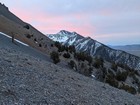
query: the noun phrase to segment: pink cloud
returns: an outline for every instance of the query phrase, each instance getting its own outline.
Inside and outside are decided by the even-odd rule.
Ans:
[[[93,27],[93,26],[88,23],[91,23],[86,20],[89,20],[87,15],[85,14],[72,14],[65,16],[57,16],[49,14],[45,14],[39,11],[33,12],[29,11],[29,12],[25,10],[15,9],[13,7],[12,11],[20,18],[24,21],[29,23],[31,24],[39,30],[45,34],[48,33],[56,33],[60,31],[61,30],[75,31],[80,34],[85,35],[90,35],[95,31],[95,27]],[[74,20],[78,21],[79,20],[83,20],[82,24],[81,21],[77,22],[77,24],[75,24],[75,21],[72,21]],[[69,20],[69,19],[73,19],[73,20]]]
[[[34,2],[31,0],[30,1],[24,0],[2,0],[2,2],[8,6],[11,11],[21,19],[26,22],[29,23],[39,30],[45,34],[50,33],[56,33],[62,30],[75,31],[81,35],[90,36],[100,41],[109,42],[109,41],[113,43],[116,42],[117,44],[117,37],[119,41],[120,40],[126,40],[120,43],[124,42],[128,43],[128,42],[125,38],[129,36],[123,32],[131,33],[129,32],[139,32],[139,26],[140,21],[139,20],[140,14],[139,9],[140,11],[140,2],[135,2],[131,1],[127,2],[121,1],[117,2],[112,0],[113,1],[107,2],[103,2],[91,0],[87,2],[88,1],[81,0],[73,2],[74,1],[62,0],[56,0],[52,1],[44,0],[45,1],[34,0]],[[131,39],[135,38],[136,42],[140,43],[139,38],[140,40],[140,35],[136,36],[132,33],[128,35],[133,37],[129,38],[130,39]],[[119,33],[123,33],[124,34],[118,34]],[[117,35],[113,35],[116,33]]]

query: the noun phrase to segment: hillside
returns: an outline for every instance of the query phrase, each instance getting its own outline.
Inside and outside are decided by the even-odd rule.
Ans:
[[[48,51],[51,51],[51,47],[50,47],[53,42],[52,40],[51,40],[39,31],[29,24],[24,22],[12,13],[9,11],[8,7],[7,7],[4,5],[0,3],[0,32],[2,32],[7,34],[11,36],[13,36],[17,39],[25,43],[26,43],[32,47],[37,49],[43,52],[49,54],[50,52]]]
[[[133,69],[140,70],[140,57],[136,56],[120,50],[116,50],[109,47],[89,37],[84,37],[81,35],[75,32],[70,32],[64,30],[60,31],[60,32],[56,34],[48,35],[49,38],[55,41],[57,41],[64,44],[65,45],[74,45],[77,51],[80,51],[85,52],[91,55],[91,56],[95,56],[100,57],[107,61],[112,62],[118,63],[129,66],[129,67]]]
[[[16,42],[17,44],[12,43],[11,39],[8,38],[0,34],[0,62],[0,76],[0,104],[13,105],[11,104],[23,105],[28,104],[35,105],[37,104],[42,105],[106,105],[110,104],[115,105],[139,105],[140,101],[139,97],[129,94],[122,90],[119,90],[110,86],[97,81],[90,78],[77,73],[69,69],[65,69],[53,64],[42,58],[43,55],[39,52],[33,49],[28,46],[24,46],[23,44]],[[32,53],[32,50],[39,56],[35,57],[34,53]],[[26,48],[25,52],[20,49],[24,49]]]
[[[140,79],[139,64],[140,58],[120,50],[115,50],[89,37],[84,37],[80,35],[75,32],[70,32],[63,30],[56,34],[48,35],[49,38],[57,42],[53,45],[57,47],[57,51],[52,53],[52,58],[54,61],[54,63],[59,63],[57,64],[58,66],[60,62],[64,61],[62,68],[63,67],[65,66],[69,67],[75,71],[86,76],[91,77],[99,81],[107,83],[110,85],[119,89],[122,89],[130,93],[135,94],[139,94],[140,92]]]

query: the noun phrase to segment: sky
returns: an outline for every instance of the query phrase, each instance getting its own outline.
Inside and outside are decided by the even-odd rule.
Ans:
[[[110,45],[121,45],[140,44],[140,0],[0,0],[0,2],[5,4],[9,9],[9,10],[24,21],[29,23],[45,34],[53,34],[57,33],[61,30],[65,30],[69,31],[74,32],[74,31],[84,36],[89,36],[94,39],[105,44]]]

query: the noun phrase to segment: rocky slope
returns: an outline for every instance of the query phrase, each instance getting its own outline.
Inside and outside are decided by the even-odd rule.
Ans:
[[[60,32],[56,34],[48,35],[49,38],[55,41],[61,42],[65,45],[74,45],[78,51],[82,51],[87,53],[93,56],[99,56],[104,59],[110,62],[114,62],[129,66],[131,68],[138,70],[140,70],[140,57],[135,56],[133,55],[120,50],[116,50],[109,47],[89,37],[84,37],[80,35],[75,32],[70,32],[64,30],[60,31]],[[62,36],[64,37],[61,37]]]
[[[29,46],[24,47],[24,45],[20,43],[16,44],[12,43],[12,41],[1,35],[0,36],[0,104],[3,105],[23,105],[27,104],[36,105],[139,105],[140,101],[140,97],[132,95],[122,90],[119,90],[110,86],[94,80],[88,77],[86,77],[71,70],[62,68],[47,61],[41,57],[41,53],[37,52],[40,56],[36,57],[35,58],[34,53],[30,52],[31,50]],[[26,48],[25,52],[21,51],[25,49]],[[21,48],[22,50],[20,51]]]
[[[13,36],[13,34],[15,38],[25,43],[26,43],[32,47],[37,49],[45,53],[49,54],[51,50],[51,47],[50,47],[53,42],[52,40],[51,40],[39,31],[36,29],[31,25],[25,22],[24,22],[12,13],[10,11],[6,6],[0,3],[0,32],[2,32],[8,35]]]

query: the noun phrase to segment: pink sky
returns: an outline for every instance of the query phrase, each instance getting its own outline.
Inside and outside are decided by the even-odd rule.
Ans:
[[[65,16],[66,17],[61,16],[57,16],[49,14],[49,15],[43,13],[38,11],[37,10],[35,15],[35,13],[31,11],[32,12],[27,12],[26,10],[13,8],[14,9],[10,10],[26,22],[31,23],[38,29],[45,34],[48,33],[46,34],[51,34],[59,32],[61,30],[75,31],[80,34],[85,35],[91,35],[91,33],[94,33],[95,29],[95,27],[90,24],[89,25],[88,18],[87,16],[86,18],[86,14],[73,14]],[[69,20],[71,19],[71,17],[75,19],[76,20],[84,20],[81,22],[76,23],[78,24],[74,24],[73,20]],[[35,18],[37,13],[38,14],[40,14],[36,17],[38,18]]]
[[[97,40],[106,44],[114,45],[127,44],[140,44],[140,32],[139,28],[140,26],[140,11],[139,4],[140,6],[140,1],[136,0],[127,0],[127,2],[122,0],[113,1],[111,0],[105,0],[107,1],[102,0],[98,1],[90,0],[87,1],[83,0],[77,0],[74,2],[70,0],[33,0],[35,1],[29,0],[11,0],[1,0],[1,3],[4,3],[9,9],[12,12],[24,21],[29,23],[35,27],[43,33],[46,34],[58,33],[61,30],[65,30],[73,32],[74,31],[84,36],[89,36]]]

